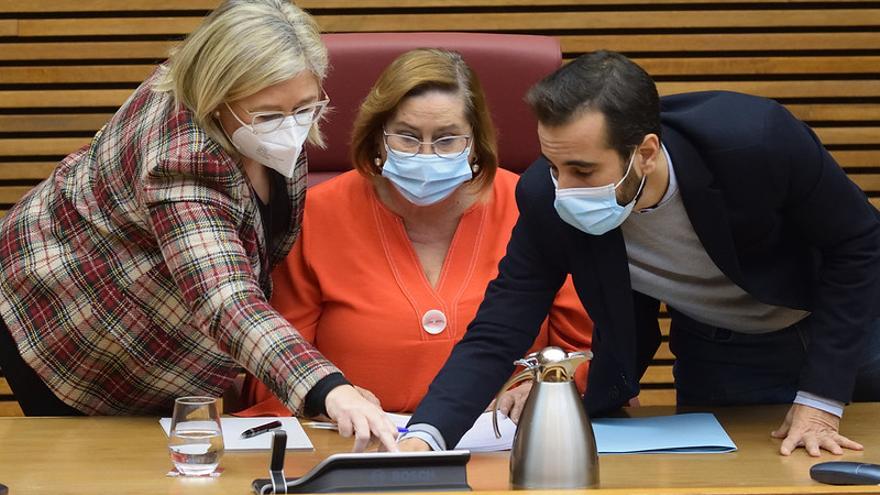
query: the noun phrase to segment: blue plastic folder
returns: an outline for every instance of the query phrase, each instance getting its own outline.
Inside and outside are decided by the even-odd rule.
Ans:
[[[601,454],[662,453],[723,453],[735,451],[737,447],[712,413],[688,413],[679,415],[637,418],[607,418],[593,419],[592,423],[598,451]]]

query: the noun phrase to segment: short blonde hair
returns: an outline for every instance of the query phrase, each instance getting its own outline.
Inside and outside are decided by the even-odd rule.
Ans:
[[[422,48],[409,51],[396,58],[382,73],[363,102],[356,117],[352,134],[351,152],[353,165],[364,176],[376,176],[382,171],[373,163],[383,139],[383,128],[404,100],[434,90],[462,95],[465,105],[465,116],[472,129],[474,154],[480,167],[471,181],[481,190],[492,184],[498,165],[496,136],[486,98],[478,79],[459,53],[449,50],[430,48]]]
[[[306,70],[311,71],[320,82],[324,80],[328,67],[327,51],[320,37],[318,26],[311,16],[287,0],[226,0],[207,17],[198,28],[189,35],[184,42],[173,50],[154,87],[157,91],[171,91],[176,103],[191,111],[195,122],[228,151],[234,153],[234,148],[211,113],[225,101],[234,101],[251,95],[265,88],[292,78]],[[323,147],[323,141],[318,127],[313,125],[309,138],[310,142]]]

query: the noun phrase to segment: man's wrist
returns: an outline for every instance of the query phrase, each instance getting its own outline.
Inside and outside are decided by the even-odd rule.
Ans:
[[[417,438],[428,444],[432,451],[439,451],[446,450],[445,441],[437,428],[427,423],[417,423],[419,424],[407,425],[407,432],[399,437],[397,441],[400,441],[411,438]]]
[[[836,416],[841,419],[845,403],[836,400],[823,397],[804,391],[798,391],[793,403],[815,408]]]

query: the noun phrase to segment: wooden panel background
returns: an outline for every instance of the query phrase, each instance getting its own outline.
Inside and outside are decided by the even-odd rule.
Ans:
[[[312,13],[326,32],[407,31],[470,31],[543,34],[559,37],[566,60],[601,47],[626,53],[655,76],[662,94],[711,89],[742,91],[777,99],[811,125],[853,180],[866,191],[874,205],[880,205],[880,1],[760,0],[302,0],[297,3]],[[218,0],[81,0],[0,0],[0,216],[30,188],[48,175],[60,158],[87,143],[92,135],[171,48],[217,4]],[[664,404],[673,402],[671,364],[673,358],[665,341],[655,363],[644,378],[643,404]],[[1,402],[12,397],[4,380],[0,384],[0,414],[18,412],[16,405]],[[668,320],[661,317],[664,333],[668,333]]]

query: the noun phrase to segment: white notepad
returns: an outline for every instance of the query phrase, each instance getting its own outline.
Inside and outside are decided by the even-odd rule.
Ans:
[[[249,418],[221,417],[221,424],[225,449],[229,451],[254,450],[270,450],[273,436],[270,432],[246,439],[241,439],[240,435],[245,430],[276,420],[282,422],[282,428],[287,434],[287,450],[313,450],[313,445],[296,418],[290,417],[253,417]],[[161,418],[159,422],[166,434],[169,435],[171,423],[171,418]]]

